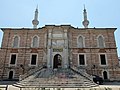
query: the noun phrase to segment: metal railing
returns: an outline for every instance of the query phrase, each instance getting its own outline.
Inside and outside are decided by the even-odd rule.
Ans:
[[[78,69],[78,67],[73,66],[71,67],[70,68],[78,73],[88,79],[92,81],[93,81],[92,76],[86,73],[87,72],[83,69]]]
[[[31,69],[24,74],[19,76],[19,81],[23,80],[29,76],[32,75],[43,68],[43,66],[38,66],[40,67],[37,67],[33,69]]]

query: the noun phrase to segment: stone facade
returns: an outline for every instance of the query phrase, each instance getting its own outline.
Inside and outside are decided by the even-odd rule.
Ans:
[[[34,68],[38,68],[42,66],[46,66],[48,68],[53,68],[53,69],[61,67],[62,68],[76,67],[80,69],[78,70],[84,71],[91,75],[97,75],[102,77],[106,80],[120,80],[120,74],[119,63],[117,54],[117,50],[114,36],[114,32],[117,28],[75,28],[69,25],[46,25],[45,27],[39,28],[29,29],[31,28],[1,28],[4,33],[2,42],[2,46],[0,50],[0,79],[19,79],[19,76],[25,73],[26,73]]]

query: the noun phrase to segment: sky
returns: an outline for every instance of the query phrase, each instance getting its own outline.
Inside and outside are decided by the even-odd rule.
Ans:
[[[115,32],[115,36],[117,48],[118,56],[120,57],[120,16],[120,0],[0,0],[0,28],[24,28],[32,28],[32,21],[34,17],[34,12],[38,4],[39,16],[39,23],[38,27],[42,27],[46,25],[56,24],[55,25],[67,24],[71,25],[75,27],[83,28],[82,22],[83,20],[83,15],[84,3],[87,10],[88,15],[88,19],[90,23],[89,26],[91,28],[95,27],[97,28],[101,27],[102,28],[112,28],[114,27],[118,29]],[[0,29],[0,42],[1,44],[3,33]]]

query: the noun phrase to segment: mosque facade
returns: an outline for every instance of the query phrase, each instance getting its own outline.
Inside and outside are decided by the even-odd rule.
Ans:
[[[84,20],[83,22],[84,28],[76,28],[70,25],[45,25],[44,27],[38,28],[36,27],[39,23],[38,18],[38,9],[36,9],[35,14],[34,20],[32,21],[33,25],[33,28],[1,28],[4,34],[3,35],[2,43],[0,51],[0,79],[3,80],[15,80],[19,79],[19,76],[27,73],[30,71],[37,69],[41,67],[53,69],[57,69],[64,68],[64,69],[72,67],[76,68],[80,73],[84,72],[90,75],[97,75],[101,77],[105,80],[120,80],[120,73],[119,62],[117,54],[117,49],[115,40],[114,33],[117,28],[88,28],[89,22],[87,18],[87,13],[85,8],[84,11]]]

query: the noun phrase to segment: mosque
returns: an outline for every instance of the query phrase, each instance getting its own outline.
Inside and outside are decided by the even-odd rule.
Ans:
[[[3,35],[2,43],[0,51],[0,79],[3,80],[19,80],[19,82],[15,84],[15,86],[24,87],[28,87],[35,88],[40,87],[44,89],[45,88],[52,88],[50,87],[58,88],[58,90],[62,87],[63,88],[71,88],[69,87],[75,88],[94,87],[98,85],[94,83],[92,79],[92,75],[96,75],[101,77],[106,81],[115,81],[120,80],[120,71],[119,62],[117,54],[117,49],[115,40],[114,33],[117,28],[89,28],[89,22],[87,18],[87,12],[85,8],[84,7],[83,13],[84,19],[82,23],[84,27],[85,28],[76,28],[70,25],[46,25],[43,27],[37,28],[38,24],[39,24],[38,17],[38,8],[36,8],[34,19],[32,22],[33,24],[33,28],[1,28],[4,34]]]

